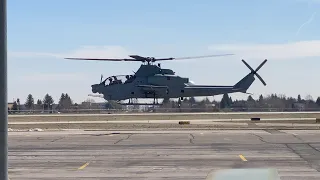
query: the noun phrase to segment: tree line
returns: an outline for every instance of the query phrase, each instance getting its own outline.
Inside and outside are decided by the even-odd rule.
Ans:
[[[196,101],[195,97],[188,98],[184,98],[184,100],[178,100],[178,102],[169,100],[166,100],[161,107],[164,108],[173,108],[194,109],[189,111],[198,111],[198,110],[202,111],[206,109],[212,111],[210,110],[214,109],[218,111],[221,110],[226,111],[230,110],[231,111],[253,111],[255,110],[260,111],[264,109],[266,111],[274,109],[279,111],[288,111],[311,110],[320,110],[320,96],[315,101],[309,94],[303,99],[300,94],[296,98],[292,97],[287,97],[281,94],[272,94],[264,96],[260,95],[258,99],[254,99],[250,94],[247,99],[243,100],[233,100],[228,94],[224,94],[220,101],[215,100],[211,101],[207,98],[200,101]]]
[[[55,102],[52,96],[47,93],[41,101],[41,99],[37,99],[36,104],[32,94],[29,94],[26,99],[24,106],[27,110],[44,109],[52,109],[52,106]],[[56,108],[57,109],[66,109],[70,108],[75,105],[77,105],[76,103],[74,104],[71,98],[68,94],[69,93],[62,93],[59,100],[58,105]],[[21,108],[20,100],[18,97],[17,100],[13,102],[13,104],[11,110],[8,106],[8,110],[19,111],[20,106]]]
[[[320,108],[320,96],[315,100],[309,95],[303,98],[299,94],[296,98],[292,97],[287,97],[281,94],[272,94],[264,96],[260,94],[259,98],[255,99],[250,95],[244,100],[233,100],[228,94],[224,94],[220,101],[215,100],[211,101],[207,98],[200,101],[198,101],[193,97],[189,98],[185,98],[182,100],[179,99],[178,102],[173,100],[164,100],[161,106],[156,108],[162,109],[177,108],[190,109],[187,111],[205,111],[207,110],[212,111],[212,109],[218,110],[229,111],[252,111],[255,109],[261,110],[262,109],[270,110],[275,109],[285,111],[314,110],[312,109],[319,110]],[[41,109],[46,110],[52,109],[52,106],[55,102],[51,95],[46,94],[42,100],[38,98],[35,102],[33,95],[29,93],[24,104],[25,109],[30,110],[37,110]],[[62,93],[56,106],[54,110],[62,110],[77,109],[79,105],[72,100],[68,93]],[[113,102],[106,102],[102,109],[124,109],[125,107]],[[20,103],[19,97],[13,104],[12,108],[7,110],[19,111]],[[85,109],[89,108],[88,106],[79,107]]]

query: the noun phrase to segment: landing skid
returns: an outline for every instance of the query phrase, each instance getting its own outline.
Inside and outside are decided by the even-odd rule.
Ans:
[[[117,104],[124,105],[151,105],[149,106],[158,105],[162,105],[164,104],[156,103],[119,103]]]
[[[137,103],[136,104],[137,100],[136,98],[135,101],[131,98],[130,98],[128,103],[122,103],[121,101],[117,101],[118,104],[123,105],[147,105],[151,106],[156,105],[164,105],[160,103],[159,103],[157,98],[154,98],[154,99],[153,103]]]

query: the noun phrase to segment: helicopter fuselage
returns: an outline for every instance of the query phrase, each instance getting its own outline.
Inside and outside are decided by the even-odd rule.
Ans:
[[[162,98],[166,99],[171,98],[179,98],[197,96],[210,96],[227,93],[240,92],[245,92],[253,82],[255,80],[254,73],[250,73],[236,84],[231,86],[219,86],[201,85],[197,85],[190,83],[189,78],[182,77],[178,76],[170,69],[163,69],[158,65],[143,64],[134,75],[128,76],[126,81],[122,82],[116,79],[113,82],[108,78],[99,84],[92,85],[92,92],[95,93],[103,94],[104,99],[109,100],[116,100],[116,101],[129,99],[134,98],[154,98],[152,99]],[[110,84],[106,84],[107,80],[110,80]]]
[[[129,62],[127,61],[137,62],[139,61],[147,64],[142,64],[138,70],[134,75],[126,75],[127,80],[124,83],[116,78],[120,76],[111,76],[102,81],[102,76],[99,84],[92,85],[92,92],[102,94],[105,99],[118,101],[135,98],[151,98],[156,99],[161,98],[161,99],[189,97],[202,96],[212,96],[221,94],[239,92],[246,93],[247,90],[255,80],[255,75],[265,86],[266,84],[257,72],[267,61],[266,58],[254,71],[242,58],[242,62],[252,71],[249,73],[234,85],[228,86],[195,85],[189,81],[189,78],[177,76],[171,69],[161,69],[160,64],[156,65],[152,64],[157,61],[165,61],[201,58],[225,56],[234,55],[232,54],[221,54],[219,55],[211,55],[188,57],[172,58],[163,58],[145,57],[137,55],[130,55],[131,58],[123,58],[119,59],[107,58],[66,58],[64,59],[97,61],[122,61]],[[105,84],[109,80],[110,84]]]

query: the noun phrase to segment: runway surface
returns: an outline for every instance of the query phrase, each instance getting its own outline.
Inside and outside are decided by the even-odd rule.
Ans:
[[[9,132],[9,176],[11,180],[46,179],[115,179],[119,180],[126,179],[150,179],[154,180],[163,179],[194,179],[204,180],[210,171],[229,168],[248,168],[271,167],[277,168],[282,180],[313,180],[320,179],[320,130],[291,130],[285,131],[265,130],[200,131],[121,131],[121,133],[106,131],[80,131],[39,132]]]

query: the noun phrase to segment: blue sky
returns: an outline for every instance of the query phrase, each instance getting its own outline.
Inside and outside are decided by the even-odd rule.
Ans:
[[[90,85],[100,81],[100,74],[107,76],[118,74],[130,74],[139,67],[140,63],[69,61],[62,57],[78,56],[87,57],[125,57],[130,54],[138,54],[144,56],[167,57],[193,56],[210,54],[233,53],[237,55],[227,57],[162,63],[163,68],[172,68],[178,75],[188,77],[198,84],[227,85],[233,85],[250,71],[241,62],[242,57],[255,69],[265,58],[270,59],[259,72],[268,85],[264,86],[257,79],[249,90],[257,98],[259,94],[280,93],[289,96],[296,96],[300,93],[303,97],[309,94],[315,98],[320,95],[318,80],[320,76],[319,70],[320,64],[320,0],[280,0],[244,1],[230,0],[221,1],[205,0],[193,1],[189,0],[173,1],[166,0],[158,1],[136,0],[98,0],[86,1],[82,0],[54,1],[30,0],[28,1],[8,1],[8,89],[8,101],[19,98],[23,103],[30,92],[37,99],[42,99],[46,93],[51,94],[57,102],[61,93],[69,93],[75,102],[83,102],[91,92]],[[248,95],[234,94],[233,98],[246,98]]]

